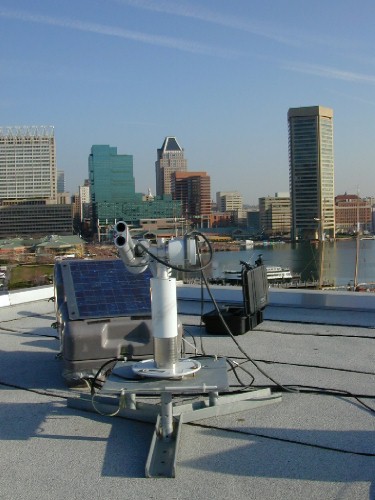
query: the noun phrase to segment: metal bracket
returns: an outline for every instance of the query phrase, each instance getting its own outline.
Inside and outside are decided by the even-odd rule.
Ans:
[[[91,397],[83,394],[78,398],[68,398],[68,406],[89,411],[100,408],[100,414],[114,415],[146,422],[156,422],[153,436],[145,468],[145,477],[175,477],[178,448],[182,432],[182,424],[243,411],[270,404],[281,402],[281,393],[272,393],[269,388],[258,390],[245,391],[238,394],[228,394],[220,396],[219,390],[227,390],[227,379],[225,359],[204,358],[200,372],[193,380],[172,381],[168,380],[139,380],[119,381],[113,373],[104,385],[100,395],[95,397],[95,409]],[[173,404],[173,394],[190,393],[207,393],[204,397],[198,397],[187,404]],[[136,394],[155,394],[155,397],[160,397],[160,404],[151,404],[137,401]],[[129,366],[122,365],[120,369],[122,373],[128,373]],[[101,393],[114,395],[110,397],[106,396]]]

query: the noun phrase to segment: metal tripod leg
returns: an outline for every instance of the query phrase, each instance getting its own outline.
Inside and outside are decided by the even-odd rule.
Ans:
[[[210,392],[208,400],[200,401],[199,404],[193,403],[173,407],[172,402],[172,395],[164,392],[161,396],[161,412],[157,420],[153,437],[150,448],[146,466],[146,477],[175,477],[178,448],[180,439],[182,432],[182,424],[222,415],[230,414],[241,411],[247,410],[281,401],[281,394],[278,393],[272,394],[269,389],[263,389],[235,395],[227,395],[220,397],[217,392]]]
[[[182,422],[180,418],[174,419],[173,414],[172,393],[163,392],[161,395],[161,411],[157,418],[154,432],[146,464],[145,471],[146,477],[175,477],[178,446],[181,433],[181,428]]]

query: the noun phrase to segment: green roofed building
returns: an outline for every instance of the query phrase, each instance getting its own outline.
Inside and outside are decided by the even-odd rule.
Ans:
[[[180,201],[172,199],[171,195],[166,195],[162,197],[147,197],[147,200],[141,193],[136,193],[132,199],[121,202],[111,203],[105,202],[97,204],[98,212],[100,216],[97,220],[97,231],[99,241],[105,241],[112,238],[112,229],[116,221],[123,220],[133,227],[139,227],[141,219],[152,219],[181,218],[182,212],[182,206]]]
[[[133,174],[133,156],[126,154],[117,154],[117,147],[112,147],[108,145],[93,145],[91,149],[91,153],[89,157],[89,175],[92,203],[102,203],[109,202],[114,203],[123,201],[134,197],[135,193],[135,180]]]
[[[123,220],[133,226],[139,226],[140,219],[181,217],[181,202],[172,199],[171,195],[153,197],[151,194],[147,196],[135,192],[135,180],[133,174],[133,155],[117,154],[117,148],[106,145],[94,145],[91,149],[88,164],[93,217],[93,226],[96,230],[98,241],[106,241],[111,239],[113,226],[119,220]]]

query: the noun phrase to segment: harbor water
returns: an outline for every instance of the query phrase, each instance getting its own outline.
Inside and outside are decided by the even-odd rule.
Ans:
[[[276,266],[287,267],[294,273],[300,274],[302,281],[312,281],[319,280],[330,283],[337,287],[345,288],[349,285],[353,285],[357,250],[357,244],[355,239],[345,239],[327,242],[276,243],[272,245],[257,246],[249,250],[243,251],[214,252],[211,269],[206,273],[214,277],[218,277],[228,270],[240,269],[240,260],[253,264],[261,253],[265,266]],[[375,239],[361,239],[359,243],[358,262],[358,283],[365,282],[375,282]]]

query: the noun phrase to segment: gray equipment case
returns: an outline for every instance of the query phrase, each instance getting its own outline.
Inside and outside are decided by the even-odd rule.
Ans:
[[[96,375],[97,372],[106,362],[123,355],[129,359],[145,359],[153,357],[153,345],[151,315],[151,308],[148,302],[149,290],[149,279],[147,275],[140,284],[136,275],[127,274],[122,261],[91,261],[74,259],[59,261],[55,263],[54,278],[56,323],[60,341],[60,354],[63,364],[62,374],[68,384],[78,383],[81,379]],[[132,280],[135,287],[145,286],[142,312],[136,313],[137,306],[133,306],[132,314],[120,314],[126,308],[126,298],[117,312],[100,317],[101,309],[106,300],[110,307],[113,295],[112,287],[119,296],[119,287],[132,287]],[[83,314],[79,307],[80,302],[91,295],[93,307]],[[77,268],[79,272],[81,281],[77,284],[78,280],[74,273]],[[101,283],[104,279],[111,280],[107,287]],[[102,277],[102,272],[106,274],[107,278]]]

